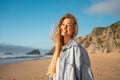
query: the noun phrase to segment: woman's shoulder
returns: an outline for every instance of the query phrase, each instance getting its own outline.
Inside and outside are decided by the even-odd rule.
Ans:
[[[76,42],[77,41],[73,40],[73,46],[80,47],[82,47],[80,43]]]
[[[81,44],[77,42],[73,39],[72,40],[71,39],[67,45],[68,48],[72,47],[73,48],[83,50],[85,50],[84,46],[83,48]]]
[[[78,49],[83,52],[86,52],[86,49],[79,43],[74,40],[73,41],[73,48]]]

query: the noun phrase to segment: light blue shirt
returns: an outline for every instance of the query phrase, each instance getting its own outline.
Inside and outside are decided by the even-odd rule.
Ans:
[[[71,39],[62,49],[60,55],[60,56],[57,61],[56,72],[56,74],[52,77],[49,78],[49,80],[94,80],[90,64],[90,62],[88,54],[84,48],[78,43],[75,40]]]

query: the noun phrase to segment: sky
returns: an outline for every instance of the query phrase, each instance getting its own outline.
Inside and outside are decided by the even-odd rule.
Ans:
[[[47,49],[49,50],[50,49],[54,46],[54,44],[50,38],[50,36],[49,34],[54,28],[57,24],[60,18],[67,13],[71,13],[72,14],[76,17],[79,27],[78,33],[77,37],[80,37],[89,34],[94,28],[99,26],[101,27],[105,27],[110,25],[120,20],[120,0],[0,0],[0,44],[8,44],[24,46],[36,48]]]

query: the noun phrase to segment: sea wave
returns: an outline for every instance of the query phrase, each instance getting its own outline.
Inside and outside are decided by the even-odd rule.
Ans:
[[[1,57],[0,55],[0,59],[9,59],[22,58],[37,58],[44,57],[44,55],[24,55],[20,56],[8,55],[10,56],[6,55],[2,55]]]
[[[12,63],[17,62],[25,61],[30,60],[37,60],[44,59],[49,57],[53,57],[49,55],[18,55],[20,56],[16,55],[18,56],[14,55],[0,55],[0,66],[3,65]]]

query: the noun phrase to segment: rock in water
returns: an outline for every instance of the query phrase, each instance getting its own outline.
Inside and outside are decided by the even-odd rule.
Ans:
[[[39,50],[38,49],[34,49],[36,50],[32,50],[32,51],[25,54],[29,55],[41,55]]]

